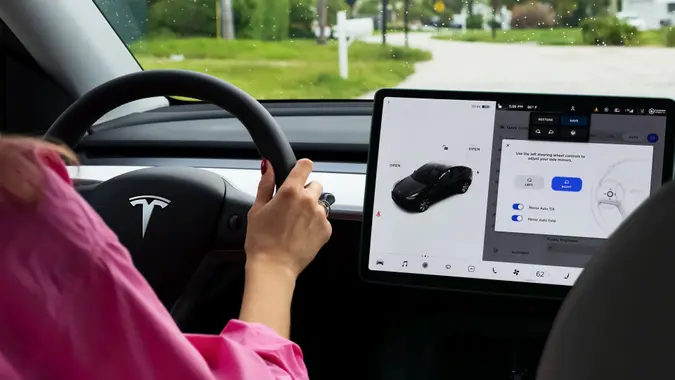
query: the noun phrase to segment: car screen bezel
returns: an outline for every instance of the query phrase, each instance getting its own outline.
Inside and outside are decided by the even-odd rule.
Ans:
[[[487,279],[479,279],[422,274],[373,271],[368,268],[374,207],[375,187],[377,176],[377,167],[384,98],[440,99],[478,101],[494,101],[500,104],[532,103],[541,108],[559,108],[573,105],[589,109],[595,106],[609,104],[619,108],[633,107],[666,109],[666,123],[662,184],[672,180],[675,157],[675,101],[664,98],[619,97],[611,96],[573,95],[480,92],[395,89],[382,89],[375,94],[369,144],[363,211],[358,273],[365,282],[408,287],[417,287],[446,290],[547,298],[564,298],[572,286]]]

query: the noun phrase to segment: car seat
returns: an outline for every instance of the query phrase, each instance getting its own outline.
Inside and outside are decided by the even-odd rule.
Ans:
[[[586,379],[605,380],[673,378],[675,358],[675,238],[675,184],[671,181],[650,197],[618,227],[599,251],[595,253],[574,285],[559,311],[545,346],[537,374],[537,380],[582,380]]]

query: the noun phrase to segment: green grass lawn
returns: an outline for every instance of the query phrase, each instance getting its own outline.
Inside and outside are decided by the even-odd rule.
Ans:
[[[496,34],[496,38],[493,39],[491,31],[479,30],[467,30],[465,34],[460,31],[452,32],[445,32],[434,36],[435,39],[443,40],[473,42],[508,43],[528,43],[544,45],[554,45],[558,46],[571,45],[583,45],[582,37],[580,28],[557,28],[553,29],[526,29],[498,30]],[[649,31],[641,32],[632,45],[647,46],[662,46],[664,42],[663,32],[659,30]]]
[[[375,45],[356,42],[349,47],[349,79],[345,80],[339,77],[337,43],[333,41],[321,47],[312,40],[299,40],[275,42],[244,40],[229,41],[206,38],[185,39],[150,39],[131,46],[132,51],[144,69],[176,68],[203,72],[223,79],[243,89],[258,99],[337,99],[354,98],[379,88],[393,86],[414,72],[414,63],[431,59],[431,53],[417,49]],[[185,58],[181,61],[169,59],[173,55],[181,55]]]

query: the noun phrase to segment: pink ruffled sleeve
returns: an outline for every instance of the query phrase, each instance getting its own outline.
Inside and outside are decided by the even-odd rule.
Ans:
[[[145,280],[134,267],[129,254],[101,219],[72,188],[60,162],[36,154],[35,158],[43,166],[46,177],[45,197],[36,211],[0,210],[0,371],[0,378],[43,379],[174,379],[187,380],[210,379],[290,379],[308,379],[300,347],[264,326],[235,320],[229,322],[220,335],[186,335],[182,334]]]

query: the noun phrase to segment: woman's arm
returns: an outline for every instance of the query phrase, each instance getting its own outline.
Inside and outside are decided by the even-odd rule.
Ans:
[[[254,259],[247,263],[244,295],[239,319],[246,322],[259,323],[270,327],[281,336],[288,339],[290,334],[290,308],[296,280],[296,275],[286,268],[277,264]]]
[[[55,168],[37,154],[30,157],[32,163],[44,176],[42,194],[38,207],[0,207],[0,289],[12,290],[0,293],[0,301],[3,311],[0,315],[0,339],[0,378],[23,378],[127,380],[139,379],[244,380],[308,379],[300,348],[262,324],[231,321],[220,335],[183,335],[141,274],[135,268],[129,254],[99,216],[73,189],[62,166]],[[254,294],[291,297],[292,287],[269,288],[267,281],[259,281],[251,275],[255,290]],[[280,325],[287,331],[288,317]],[[257,295],[255,304],[265,304]],[[282,289],[287,289],[281,293],[271,293]]]

